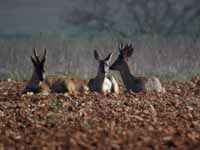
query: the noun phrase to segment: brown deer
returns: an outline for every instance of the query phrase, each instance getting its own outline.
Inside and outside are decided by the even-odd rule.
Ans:
[[[53,91],[51,92],[62,93],[67,93],[74,94],[81,93],[85,93],[89,91],[89,88],[87,86],[87,82],[85,80],[81,80],[70,78],[66,76],[62,75],[50,75],[46,77],[45,82],[50,88]]]
[[[51,75],[44,77],[45,70],[44,72],[44,70],[47,50],[45,48],[44,53],[41,59],[37,56],[36,49],[33,50],[34,56],[31,56],[31,59],[34,65],[34,69],[31,80],[28,83],[25,89],[25,92],[42,93],[56,92],[57,93],[65,93],[67,92],[72,94],[79,93],[83,93],[88,91],[90,89],[88,89],[86,81],[72,79],[67,77],[63,75]]]
[[[94,56],[97,61],[98,61],[99,65],[97,74],[95,78],[90,80],[88,84],[88,86],[91,92],[92,91],[101,92],[106,94],[107,93],[111,93],[111,92],[115,93],[119,93],[119,87],[116,81],[113,76],[109,77],[108,76],[109,68],[109,64],[111,60],[112,54],[111,52],[105,59],[100,59],[99,56],[98,52],[95,49],[94,51]]]
[[[132,46],[132,44],[126,44],[125,46],[121,43],[119,46],[119,53],[118,57],[115,61],[110,67],[111,70],[114,70],[119,71],[126,89],[131,90],[134,92],[148,92],[152,91],[161,92],[165,92],[165,88],[163,88],[161,83],[159,79],[156,77],[144,78],[146,77],[136,77],[133,75],[132,75],[128,64],[128,60],[132,55],[134,50]]]
[[[22,93],[24,94],[28,92],[38,93],[47,94],[51,91],[50,90],[48,86],[44,81],[45,75],[45,71],[44,67],[46,59],[47,50],[45,48],[43,56],[41,58],[37,55],[36,50],[35,48],[33,51],[33,53],[34,55],[30,57],[34,68],[33,71],[32,76],[30,80],[27,84],[23,92]]]

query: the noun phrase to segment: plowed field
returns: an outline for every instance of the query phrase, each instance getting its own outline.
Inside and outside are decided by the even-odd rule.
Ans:
[[[39,95],[19,95],[24,86],[25,82],[7,81],[0,81],[0,150],[16,150],[41,149],[50,150],[52,149],[65,150],[69,149],[74,150],[78,149],[83,150],[91,150],[95,149],[104,150],[116,150],[120,149],[129,150],[155,149],[164,150],[172,150],[176,149],[185,150],[200,150],[200,89],[195,82],[167,82],[163,84],[167,90],[166,94],[152,93],[141,93],[123,92],[118,95],[111,94],[107,95],[96,93],[90,93],[82,95],[51,94],[47,96]]]

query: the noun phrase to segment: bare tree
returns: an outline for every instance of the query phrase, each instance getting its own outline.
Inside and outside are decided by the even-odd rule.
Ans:
[[[195,23],[199,25],[200,23],[200,1],[196,0],[187,1],[183,0],[174,1],[172,0],[162,0],[164,1],[156,0],[126,0],[122,1],[104,0],[87,0],[85,1],[75,0],[72,6],[67,6],[64,10],[63,14],[61,18],[66,24],[71,24],[75,26],[83,26],[92,28],[99,31],[104,31],[102,30],[119,32],[124,27],[129,21],[131,25],[130,30],[132,33],[157,34],[168,35],[176,33],[186,33]],[[117,11],[113,5],[119,6]],[[116,19],[117,14],[119,17]],[[131,18],[127,18],[128,15]]]
[[[185,31],[186,29],[187,28],[192,26],[195,20],[198,20],[200,24],[200,18],[198,17],[200,14],[200,2],[197,0],[190,1],[189,3],[185,3],[181,4],[180,2],[168,0],[161,1],[157,0],[134,0],[132,1],[126,1],[127,8],[131,14],[132,15],[132,19],[137,23],[137,30],[143,33],[154,33],[168,35],[177,31]]]

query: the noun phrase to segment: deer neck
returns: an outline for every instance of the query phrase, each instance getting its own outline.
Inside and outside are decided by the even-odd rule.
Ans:
[[[34,84],[38,84],[40,81],[36,71],[34,69],[30,82]]]
[[[120,74],[122,78],[123,82],[127,89],[131,89],[132,88],[132,84],[136,79],[136,77],[132,75],[128,65],[129,64],[125,64],[121,70],[120,69]]]
[[[101,90],[103,86],[104,81],[106,77],[105,74],[99,73],[98,71],[98,73],[95,79],[96,79],[96,83],[99,89]]]

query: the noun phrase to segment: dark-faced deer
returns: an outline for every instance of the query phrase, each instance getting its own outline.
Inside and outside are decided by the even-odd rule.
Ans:
[[[128,64],[128,60],[132,55],[134,50],[132,46],[132,44],[126,44],[124,47],[123,44],[120,44],[119,47],[119,55],[117,59],[115,61],[110,67],[111,70],[114,70],[119,71],[126,89],[131,90],[135,92],[148,92],[152,91],[161,92],[165,92],[165,88],[163,88],[161,83],[159,79],[156,77],[144,78],[146,77],[136,77],[133,75],[132,75]]]
[[[34,56],[31,56],[31,59],[33,63],[34,69],[31,80],[28,83],[23,93],[29,92],[38,93],[49,93],[51,90],[51,92],[62,93],[67,93],[67,92],[72,94],[79,93],[83,93],[88,91],[87,83],[85,81],[81,80],[77,80],[69,78],[63,75],[51,75],[44,77],[45,69],[44,71],[47,50],[45,48],[43,56],[40,59],[37,55],[35,48],[33,51],[34,52]]]
[[[23,92],[23,93],[27,93],[28,92],[48,94],[50,91],[50,90],[47,84],[46,85],[44,81],[45,77],[45,68],[44,64],[45,66],[46,56],[47,51],[45,48],[43,56],[41,57],[38,56],[36,52],[36,49],[34,49],[33,52],[34,55],[29,58],[31,59],[33,66],[33,71],[31,79],[29,81],[26,86],[24,91]]]
[[[100,59],[98,52],[95,49],[94,54],[95,59],[99,62],[98,70],[97,74],[95,78],[90,80],[88,84],[90,91],[94,91],[104,93],[111,93],[109,92],[119,93],[119,87],[115,79],[111,75],[110,79],[108,76],[109,70],[109,64],[111,60],[112,54],[111,52],[105,59]]]

